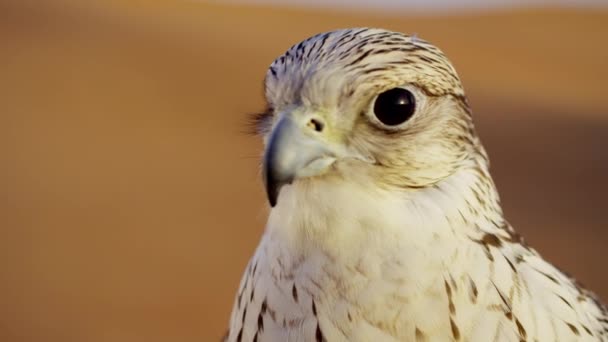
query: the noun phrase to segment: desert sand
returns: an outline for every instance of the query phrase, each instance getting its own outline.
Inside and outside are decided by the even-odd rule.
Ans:
[[[263,108],[261,81],[270,62],[295,42],[318,32],[346,26],[377,26],[416,34],[439,45],[453,61],[468,91],[479,131],[490,155],[493,171],[508,219],[533,247],[608,300],[608,220],[606,216],[608,185],[608,104],[606,100],[608,12],[544,9],[436,17],[410,17],[405,13],[389,15],[213,5],[190,1],[129,1],[81,2],[1,0],[0,9],[0,341],[215,341],[224,333],[239,278],[262,233],[267,210],[257,164],[261,146],[259,138],[245,134],[247,114]]]

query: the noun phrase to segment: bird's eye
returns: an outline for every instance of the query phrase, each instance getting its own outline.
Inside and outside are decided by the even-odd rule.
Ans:
[[[396,126],[406,121],[414,114],[416,106],[414,95],[408,90],[401,88],[393,88],[378,95],[375,100],[374,107],[374,114],[379,121],[385,125],[390,126]]]

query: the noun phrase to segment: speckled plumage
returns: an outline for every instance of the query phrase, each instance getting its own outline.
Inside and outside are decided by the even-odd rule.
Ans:
[[[598,299],[531,249],[504,219],[497,192],[489,172],[488,158],[475,131],[464,91],[454,68],[439,49],[418,38],[384,30],[366,28],[341,30],[316,35],[290,48],[270,66],[265,82],[268,111],[257,118],[260,132],[267,142],[281,117],[318,118],[326,125],[321,133],[307,133],[307,137],[340,153],[322,173],[299,177],[281,190],[276,206],[271,209],[263,237],[243,276],[230,320],[226,341],[604,341],[608,341],[608,310]],[[374,120],[370,105],[379,93],[397,87],[408,89],[416,96],[416,113],[400,127],[385,127]]]

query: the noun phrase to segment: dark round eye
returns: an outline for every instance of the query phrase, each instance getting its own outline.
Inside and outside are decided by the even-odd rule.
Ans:
[[[374,114],[380,122],[388,126],[396,126],[408,120],[415,113],[415,97],[410,91],[400,88],[394,88],[378,95],[374,104]]]

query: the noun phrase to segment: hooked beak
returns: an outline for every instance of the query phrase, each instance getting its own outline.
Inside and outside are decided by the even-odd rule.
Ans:
[[[265,149],[263,161],[263,177],[269,203],[272,207],[276,205],[281,188],[286,184],[290,184],[297,178],[314,176],[323,173],[337,158],[328,145],[322,138],[327,128],[324,122],[319,118],[310,116],[297,118],[289,112],[281,117],[271,133]]]

